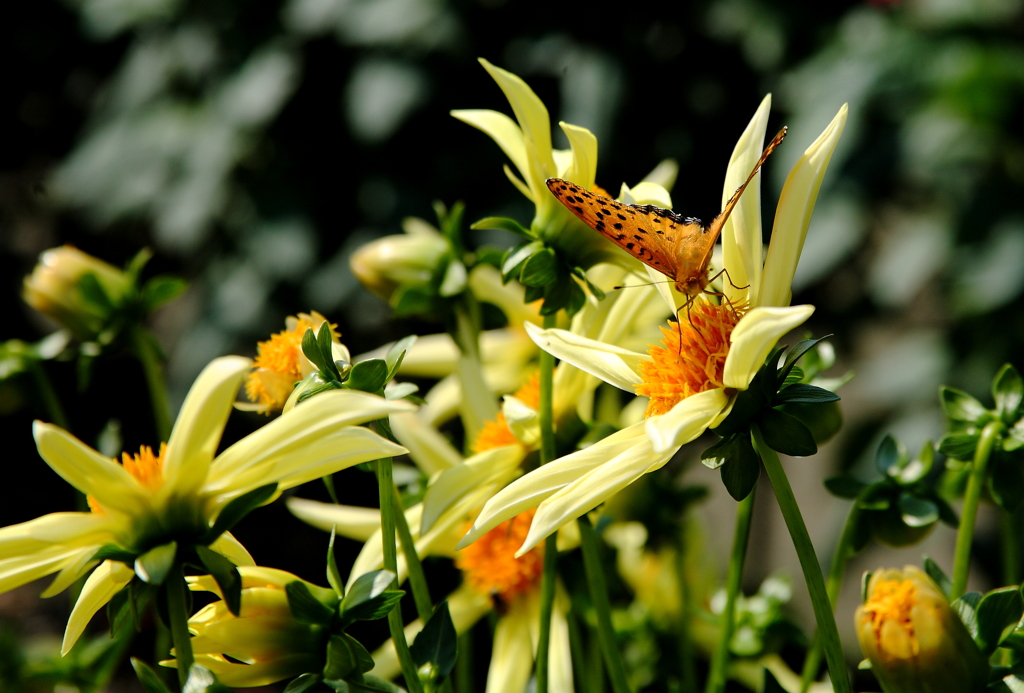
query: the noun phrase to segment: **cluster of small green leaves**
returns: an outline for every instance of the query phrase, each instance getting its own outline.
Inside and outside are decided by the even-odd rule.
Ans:
[[[746,391],[739,391],[730,415],[714,430],[723,439],[702,453],[701,462],[712,470],[720,468],[723,482],[730,494],[738,501],[746,498],[753,489],[760,473],[761,460],[752,442],[751,429],[756,424],[768,446],[781,453],[793,456],[808,456],[817,453],[817,442],[811,427],[807,423],[817,407],[830,406],[840,398],[834,393],[809,382],[818,374],[817,366],[803,370],[796,363],[822,340],[808,340],[799,342],[791,348],[779,347],[772,351]],[[803,405],[800,411],[786,411],[793,405]]]
[[[529,303],[543,298],[541,315],[549,315],[564,309],[570,317],[582,308],[586,300],[584,286],[599,300],[604,298],[605,293],[589,281],[584,268],[572,265],[564,256],[543,241],[540,236],[511,218],[499,217],[489,217],[472,224],[471,229],[503,229],[526,239],[507,251],[501,259],[500,267],[503,279],[506,283],[515,277],[526,288],[524,301]]]
[[[939,451],[948,457],[947,466],[954,477],[961,477],[970,471],[970,462],[975,456],[984,431],[988,429],[995,438],[992,447],[988,473],[989,490],[994,501],[1010,513],[1024,503],[1024,408],[1024,381],[1013,365],[1005,364],[993,379],[991,388],[994,405],[991,409],[985,408],[979,401],[963,391],[947,387],[940,389],[940,402],[950,425],[950,432],[939,441]]]
[[[757,659],[767,654],[777,652],[786,644],[806,645],[806,638],[800,628],[785,616],[784,607],[792,598],[792,583],[788,577],[781,575],[770,575],[762,583],[757,593],[751,596],[738,595],[734,615],[734,626],[729,648],[732,654],[737,657]],[[716,613],[721,613],[725,605],[726,594],[723,588],[711,600],[711,610]]]
[[[403,383],[385,392],[385,387],[395,376],[408,350],[416,340],[416,336],[410,335],[395,343],[383,359],[368,359],[353,365],[333,358],[331,327],[325,323],[320,326],[319,333],[315,335],[310,327],[303,336],[302,346],[303,354],[318,368],[300,383],[298,399],[300,403],[317,394],[334,389],[346,389],[359,390],[383,396],[389,399],[398,399],[410,396],[419,389],[412,383]]]
[[[939,520],[952,527],[958,527],[958,518],[947,502],[939,495],[932,472],[934,464],[934,448],[931,441],[926,441],[917,457],[912,459],[904,446],[891,436],[886,436],[879,446],[875,458],[876,467],[882,475],[882,479],[869,483],[863,482],[848,474],[830,478],[824,482],[829,491],[836,496],[855,501],[855,524],[848,548],[855,553],[865,546],[870,537],[893,548],[907,546],[917,542],[927,535]]]

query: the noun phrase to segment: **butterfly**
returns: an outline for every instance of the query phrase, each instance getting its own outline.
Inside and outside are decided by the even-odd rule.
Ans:
[[[727,220],[743,192],[772,152],[782,141],[788,130],[784,127],[769,143],[746,180],[729,199],[720,213],[706,226],[698,218],[686,217],[653,205],[627,205],[586,190],[571,182],[556,178],[547,179],[547,186],[558,200],[585,223],[639,260],[673,280],[677,289],[691,301],[700,293],[705,292],[710,281],[708,269],[714,246]]]

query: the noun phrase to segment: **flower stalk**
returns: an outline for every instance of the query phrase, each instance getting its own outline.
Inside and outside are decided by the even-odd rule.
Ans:
[[[585,516],[578,519],[580,538],[586,576],[592,601],[597,616],[598,635],[613,693],[631,693],[623,661],[616,643],[606,583],[599,554],[597,538],[589,518]]]
[[[142,366],[150,395],[158,440],[167,441],[170,435],[173,421],[170,410],[169,400],[163,375],[163,369],[160,356],[152,335],[139,325],[135,325],[131,330],[131,339],[132,351]]]
[[[797,552],[813,606],[819,634],[835,693],[852,693],[851,683],[846,667],[838,631],[820,567],[803,518],[782,464],[776,452],[766,444],[759,426],[755,424],[751,428],[755,446],[762,460]]]
[[[726,583],[726,601],[721,617],[721,630],[705,689],[706,693],[720,693],[724,690],[726,682],[726,671],[729,660],[729,646],[732,639],[735,616],[735,606],[740,589],[746,551],[749,541],[755,492],[753,491],[737,503],[736,522],[732,550],[728,567]]]
[[[557,548],[555,535],[546,538],[545,544],[543,570],[541,580],[541,592],[540,625],[536,666],[537,693],[548,693],[551,623],[555,592]],[[543,349],[540,353],[539,370],[539,400],[538,411],[541,435],[540,464],[545,464],[553,460],[555,455],[553,409],[553,386],[554,356]],[[544,328],[555,327],[557,313],[544,315]]]
[[[394,494],[396,529],[407,564],[410,584],[412,593],[419,618],[425,623],[433,613],[433,606],[426,578],[405,513],[405,509],[397,487],[394,487]]]
[[[167,578],[165,585],[170,629],[175,650],[175,657],[177,661],[177,674],[180,685],[183,691],[189,676],[189,671],[194,661],[188,624],[188,613],[186,595],[186,585],[183,569],[180,562],[176,562]]]
[[[950,601],[954,601],[965,594],[969,570],[971,548],[977,512],[986,476],[988,464],[995,443],[1005,427],[998,421],[991,421],[984,428],[979,438],[965,495],[955,549]]]

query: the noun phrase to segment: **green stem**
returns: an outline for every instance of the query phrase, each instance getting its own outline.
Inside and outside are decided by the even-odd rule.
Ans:
[[[766,445],[758,426],[754,425],[751,430],[755,444],[763,462],[797,553],[813,606],[819,634],[835,693],[852,693],[850,678],[846,667],[838,631],[820,567],[803,518],[782,464],[776,452]]]
[[[631,693],[625,668],[616,642],[606,582],[599,554],[598,541],[592,525],[588,517],[584,516],[578,520],[585,571],[592,603],[596,613],[598,634],[608,673],[614,693]]]
[[[726,579],[726,603],[720,619],[721,627],[719,638],[705,689],[706,693],[720,693],[724,690],[726,682],[726,671],[729,661],[729,645],[732,639],[735,616],[735,608],[741,585],[741,581],[750,532],[754,499],[754,490],[737,505],[733,544]]]
[[[452,336],[459,348],[461,355],[456,364],[456,369],[463,392],[460,404],[460,415],[463,421],[467,448],[471,445],[486,421],[496,418],[498,411],[493,395],[485,382],[482,370],[482,360],[479,348],[479,321],[475,315],[477,306],[474,301],[467,304],[456,303],[454,308],[455,320],[455,330]]]
[[[188,627],[188,615],[186,605],[186,584],[181,564],[177,563],[168,575],[164,586],[166,590],[169,625],[175,650],[175,658],[177,662],[177,674],[180,686],[183,690],[189,676],[190,669],[194,661]]]
[[[848,560],[855,552],[853,545],[854,539],[862,512],[859,498],[854,501],[846,521],[839,541],[833,553],[829,574],[826,583],[826,591],[833,612],[842,586]],[[815,632],[802,671],[800,693],[807,693],[811,684],[817,677],[821,662],[822,653],[820,640]]]
[[[678,636],[680,684],[680,693],[692,693],[697,690],[696,671],[693,644],[690,633],[690,589],[687,581],[686,558],[685,530],[681,530],[678,537],[675,559],[675,566],[680,602],[680,615],[678,627]]]
[[[172,427],[172,419],[160,355],[153,336],[140,326],[134,326],[131,331],[132,350],[142,366],[150,395],[157,435],[160,441],[168,441]]]
[[[956,600],[965,594],[969,572],[971,548],[976,517],[982,491],[986,476],[988,462],[995,442],[1003,430],[1002,422],[992,421],[984,427],[979,438],[965,495],[955,549],[953,574],[950,601]]]
[[[41,364],[33,358],[27,358],[29,369],[36,384],[37,391],[42,400],[50,421],[65,430],[70,431],[70,424],[50,379]]]
[[[382,543],[384,558],[384,568],[397,575],[396,516],[394,502],[394,488],[392,458],[386,457],[378,460],[376,465],[381,515]],[[424,693],[405,635],[400,602],[388,613],[389,630],[399,661],[407,689],[411,693]],[[397,580],[393,582],[392,588],[396,587]]]
[[[433,606],[424,570],[416,549],[415,542],[409,527],[400,495],[397,488],[394,488],[394,495],[396,526],[402,549],[407,563],[410,585],[419,618],[424,623],[433,615]]]
[[[541,583],[540,623],[536,661],[536,673],[537,693],[548,693],[549,685],[550,636],[556,578],[557,549],[556,538],[553,534],[545,539],[544,552],[544,559]],[[553,417],[553,385],[554,355],[542,350],[540,354],[539,369],[539,395],[538,412],[541,437],[540,464],[546,464],[555,458],[554,422]],[[556,313],[544,317],[544,328],[548,329],[556,326]]]
[[[471,630],[458,636],[458,651],[454,675],[454,688],[457,693],[474,693],[473,676],[473,639]]]

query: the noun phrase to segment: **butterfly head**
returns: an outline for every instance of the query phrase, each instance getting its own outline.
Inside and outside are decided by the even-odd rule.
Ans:
[[[676,289],[690,300],[705,291],[709,282],[707,270],[698,271],[688,276],[682,277],[675,282]]]

